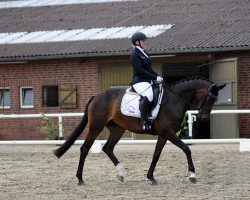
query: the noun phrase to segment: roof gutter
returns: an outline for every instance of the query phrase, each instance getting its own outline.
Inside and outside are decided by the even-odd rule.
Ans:
[[[64,54],[46,55],[24,56],[2,57],[0,57],[0,64],[19,64],[24,63],[29,61],[44,60],[57,59],[78,58],[88,58],[115,57],[124,56],[128,56],[132,53],[130,51],[126,51],[122,52],[123,51],[119,52],[94,52],[84,53],[78,52],[80,53]],[[195,53],[209,53],[214,52],[212,53],[229,52],[250,51],[250,47],[249,46],[246,46],[242,47],[223,47],[207,48],[203,47],[197,48],[169,49],[159,50],[149,50],[149,53],[153,56],[161,55],[165,54],[171,56],[171,54]]]
[[[127,56],[131,54],[130,50],[126,52],[103,52],[105,53],[91,52],[87,53],[83,52],[66,54],[62,54],[46,55],[34,55],[22,56],[4,57],[0,57],[0,64],[4,64],[12,62],[23,62],[27,61],[46,60],[58,59],[77,58],[83,58],[81,59],[89,58],[106,57],[110,57],[117,56],[115,57],[123,56]]]
[[[160,50],[154,51],[152,51],[149,53],[154,54],[159,54],[157,53],[165,54],[163,53],[171,54],[188,53],[209,53],[230,52],[248,51],[250,51],[250,46],[245,46],[243,47],[211,47],[207,48],[203,47],[191,48],[186,48],[180,49],[182,48],[176,49],[178,48],[172,49],[166,49],[159,51]]]

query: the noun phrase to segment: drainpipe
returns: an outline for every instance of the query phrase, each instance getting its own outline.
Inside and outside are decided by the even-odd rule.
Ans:
[[[4,103],[5,97],[5,80],[6,78],[4,74],[3,77],[3,115],[5,111],[4,107],[5,103],[4,105],[5,101]]]

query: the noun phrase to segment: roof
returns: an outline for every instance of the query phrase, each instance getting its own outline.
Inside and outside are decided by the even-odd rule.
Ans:
[[[198,52],[206,52],[250,50],[250,0],[137,0],[38,0],[14,0],[9,1],[0,1],[0,61],[31,59],[46,59],[51,58],[129,55],[131,51],[131,35],[137,31],[142,31],[150,37],[148,44],[148,51],[152,54],[164,54]]]

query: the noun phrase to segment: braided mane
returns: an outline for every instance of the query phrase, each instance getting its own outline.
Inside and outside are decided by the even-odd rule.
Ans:
[[[178,85],[185,82],[196,80],[201,80],[213,83],[211,81],[205,77],[201,76],[190,76],[192,77],[187,77],[177,81],[171,84],[170,83],[170,87]]]

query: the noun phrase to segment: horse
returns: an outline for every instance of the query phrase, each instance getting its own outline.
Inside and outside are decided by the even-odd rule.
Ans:
[[[196,182],[195,168],[193,163],[190,149],[175,133],[180,129],[182,121],[186,112],[191,105],[198,109],[198,118],[203,121],[209,120],[211,110],[213,105],[217,98],[219,90],[223,89],[226,85],[218,85],[202,77],[189,77],[168,85],[163,82],[163,88],[164,92],[158,116],[154,119],[151,130],[143,130],[140,124],[140,119],[123,115],[120,110],[122,98],[125,92],[125,89],[109,89],[101,93],[94,97],[91,97],[85,108],[85,113],[80,123],[63,144],[63,145],[54,151],[55,156],[59,158],[71,147],[83,131],[88,124],[89,131],[83,144],[80,148],[80,156],[79,163],[76,175],[78,179],[78,185],[85,185],[82,175],[85,160],[92,145],[98,136],[106,126],[110,133],[110,134],[108,139],[102,149],[114,164],[118,172],[118,179],[123,182],[125,173],[125,169],[114,154],[114,148],[126,130],[140,134],[149,134],[158,136],[151,164],[147,173],[147,177],[151,182],[152,185],[157,185],[158,183],[153,174],[163,148],[168,140],[181,149],[186,154],[189,172],[190,172],[189,180],[194,183]]]

